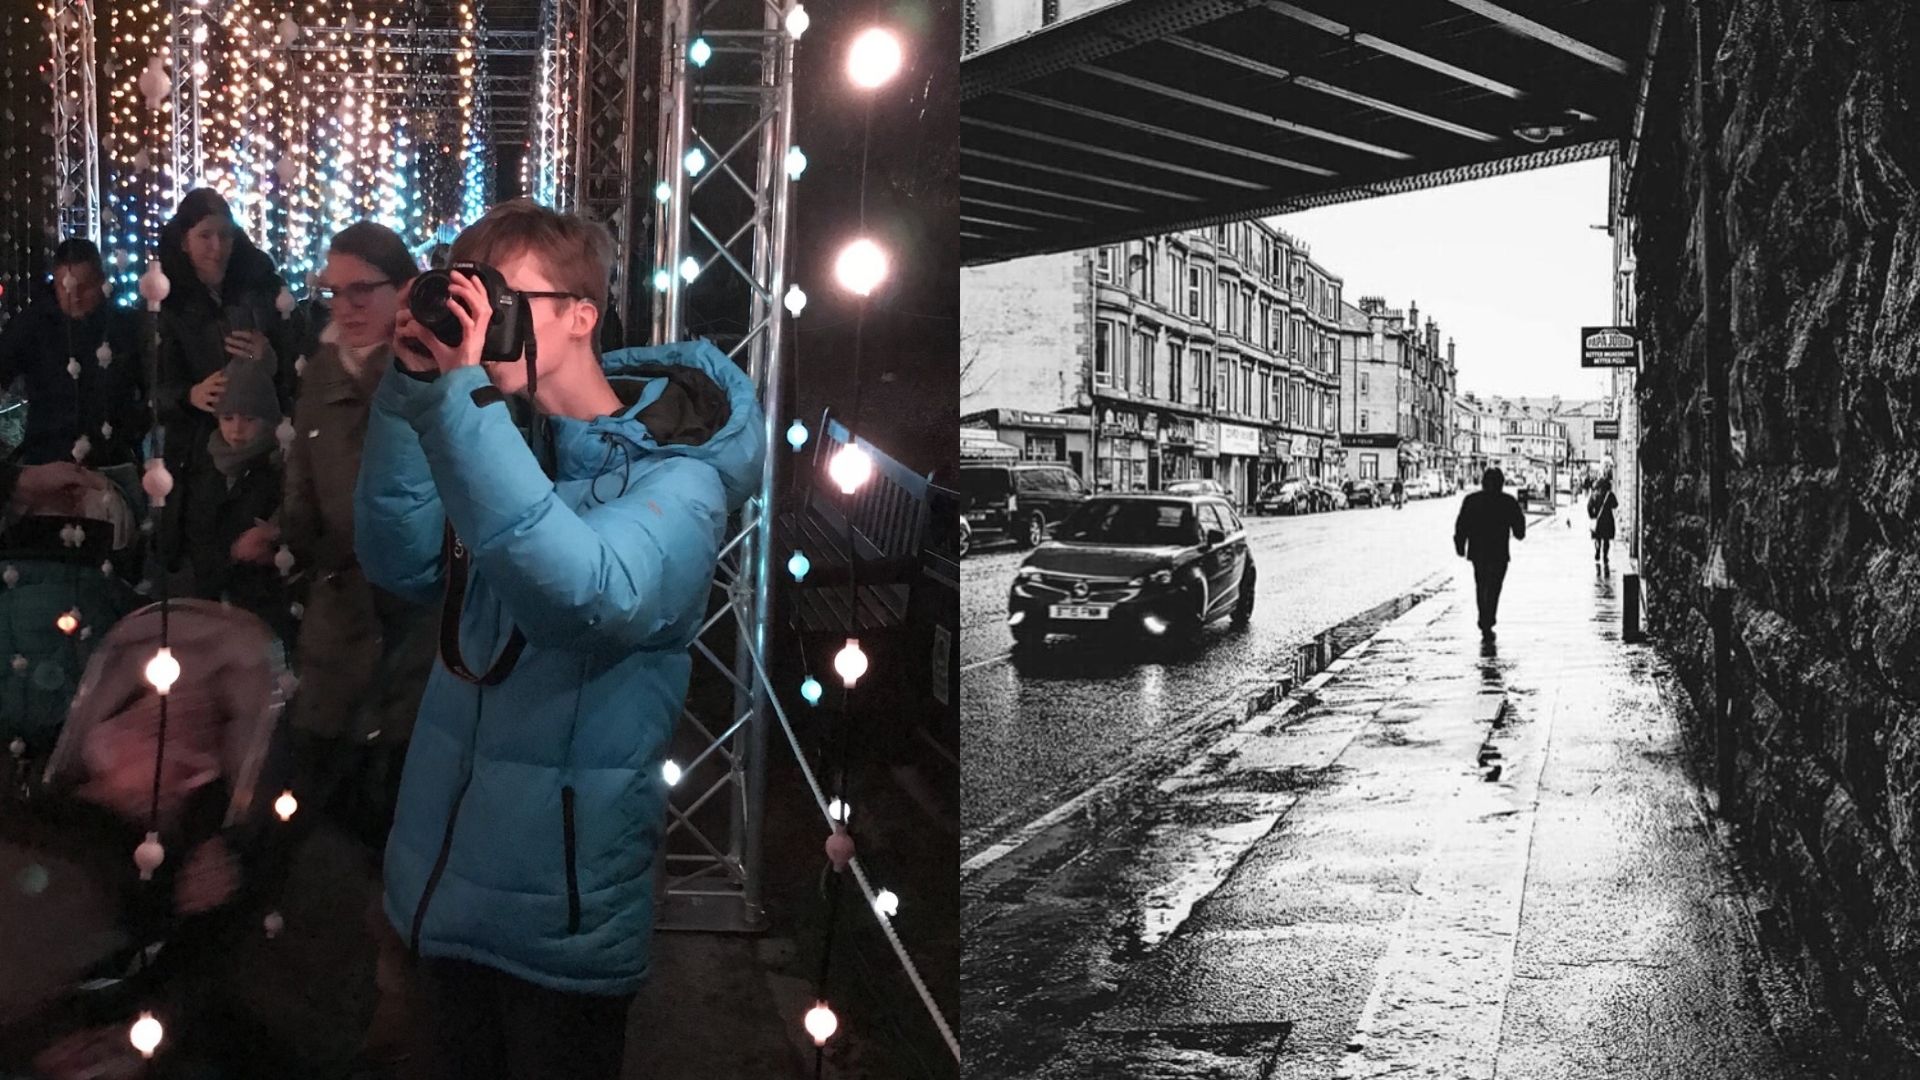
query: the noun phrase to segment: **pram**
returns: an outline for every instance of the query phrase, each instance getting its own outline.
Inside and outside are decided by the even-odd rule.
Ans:
[[[111,1052],[126,1056],[128,1026],[142,1010],[155,1010],[170,1029],[153,1075],[173,1075],[167,1055],[186,1046],[174,1033],[219,1023],[205,1021],[210,973],[240,936],[260,933],[261,897],[275,895],[285,833],[273,804],[285,775],[277,735],[290,686],[283,647],[259,618],[242,610],[209,601],[176,600],[166,606],[167,640],[181,671],[170,692],[163,743],[158,722],[159,697],[144,675],[161,642],[162,604],[151,604],[118,621],[100,640],[90,658],[38,784],[27,799],[14,792],[0,804],[1,944],[30,952],[8,956],[5,966],[30,977],[0,981],[0,1076],[64,1075],[32,1068],[49,1046],[88,1030],[113,1034]],[[154,822],[155,789],[159,789],[157,826],[167,854],[150,881],[141,881],[134,851]],[[155,749],[163,744],[162,769],[155,785]]]
[[[86,491],[85,496],[28,507],[0,522],[0,745],[8,749],[16,782],[28,764],[49,752],[59,733],[78,682],[102,635],[141,602],[131,584],[141,565],[134,506],[117,482]]]

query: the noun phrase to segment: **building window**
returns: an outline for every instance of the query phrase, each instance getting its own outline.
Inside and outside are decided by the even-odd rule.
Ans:
[[[1254,321],[1255,313],[1255,294],[1252,286],[1244,286],[1242,292],[1242,306],[1243,318],[1241,328],[1243,338],[1251,342],[1258,342],[1259,332],[1257,325]]]
[[[1026,445],[1024,454],[1025,460],[1051,462],[1066,460],[1064,450],[1064,438],[1060,436],[1052,436],[1027,434],[1025,438]]]
[[[1243,373],[1242,392],[1239,411],[1249,416],[1253,415],[1255,408],[1254,386],[1255,368],[1252,362],[1248,362],[1243,365]]]
[[[1223,278],[1217,280],[1217,290],[1215,316],[1219,329],[1228,334],[1233,333],[1233,320],[1235,308],[1229,283]]]
[[[1152,335],[1142,332],[1135,335],[1136,374],[1139,393],[1144,396],[1153,396],[1153,371],[1154,339]]]
[[[1198,318],[1201,312],[1203,281],[1203,269],[1198,266],[1188,266],[1186,271],[1187,294],[1184,314]]]
[[[1113,382],[1114,355],[1113,355],[1115,328],[1112,323],[1103,321],[1098,324],[1096,330],[1094,377],[1096,385],[1111,386]]]
[[[1379,463],[1377,454],[1361,454],[1359,458],[1359,478],[1365,480],[1377,480],[1379,476]]]
[[[1209,370],[1211,366],[1211,356],[1207,350],[1195,348],[1192,353],[1190,392],[1191,403],[1197,406],[1204,407],[1206,403],[1206,389],[1209,384]]]
[[[1358,418],[1359,425],[1358,430],[1366,433],[1369,429],[1369,414],[1364,411],[1359,411]]]
[[[1109,282],[1113,281],[1113,260],[1114,252],[1112,248],[1102,247],[1098,249],[1097,264],[1097,277],[1099,281]]]
[[[1182,402],[1183,384],[1183,347],[1170,341],[1168,345],[1168,399],[1176,404]]]
[[[1360,394],[1364,397],[1370,395],[1370,375],[1363,371],[1360,375]]]
[[[1151,240],[1143,245],[1142,257],[1143,261],[1142,273],[1143,279],[1141,295],[1151,302],[1157,303],[1159,299],[1156,292],[1156,275],[1158,255],[1158,245]]]
[[[1217,411],[1232,412],[1232,375],[1229,363],[1221,363],[1217,366],[1217,377],[1214,386],[1215,398],[1208,404]]]
[[[1285,382],[1276,375],[1271,381],[1268,392],[1268,411],[1269,419],[1279,421],[1282,415],[1281,393]]]

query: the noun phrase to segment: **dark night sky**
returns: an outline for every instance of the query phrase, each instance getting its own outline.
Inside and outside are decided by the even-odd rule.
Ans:
[[[787,398],[810,423],[824,407],[845,415],[859,408],[859,421],[848,426],[909,466],[951,486],[957,466],[958,268],[957,226],[959,13],[957,0],[886,0],[876,3],[823,3],[807,5],[813,22],[797,53],[795,140],[809,155],[809,169],[793,193],[792,274],[811,301],[796,328],[789,369],[798,372],[797,396]],[[867,301],[856,385],[855,334],[858,299],[832,283],[832,260],[859,223],[864,108],[870,99],[872,129],[866,168],[866,218],[869,230],[893,257],[893,277]],[[907,58],[899,77],[878,91],[858,92],[844,77],[845,46],[856,32],[877,21],[901,34]]]

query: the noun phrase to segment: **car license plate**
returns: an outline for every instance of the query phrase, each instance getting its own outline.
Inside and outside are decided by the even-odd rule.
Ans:
[[[984,511],[972,511],[967,514],[967,521],[974,522],[985,521],[989,516],[988,512]]]
[[[1056,620],[1108,620],[1110,608],[1102,605],[1051,605],[1050,616]]]

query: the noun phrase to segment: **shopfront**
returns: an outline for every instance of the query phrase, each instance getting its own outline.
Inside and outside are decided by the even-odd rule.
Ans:
[[[990,409],[962,417],[962,456],[988,448],[969,432],[985,431],[994,439],[1012,448],[1016,456],[1025,461],[1065,463],[1086,479],[1091,424],[1085,415],[1034,412],[1008,409]]]
[[[1237,505],[1248,505],[1256,495],[1260,477],[1261,441],[1260,429],[1222,422],[1219,426],[1219,447],[1222,475],[1217,478],[1228,487]]]

